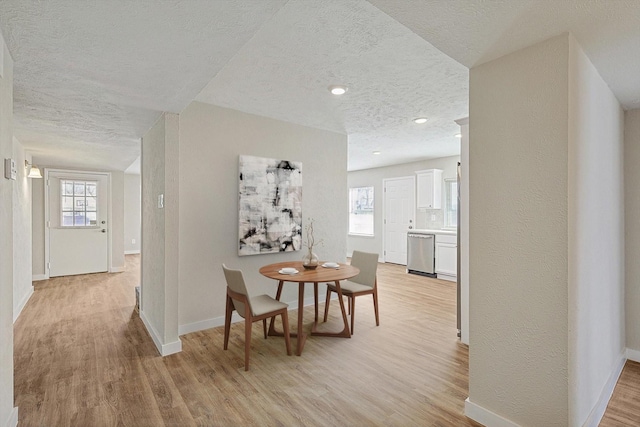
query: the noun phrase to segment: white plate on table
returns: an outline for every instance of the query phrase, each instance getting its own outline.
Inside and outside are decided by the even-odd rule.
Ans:
[[[278,271],[280,274],[293,275],[298,273],[299,272],[297,269],[293,268],[284,268]]]
[[[339,268],[339,264],[334,262],[325,262],[322,266],[326,268],[335,268],[335,269]]]

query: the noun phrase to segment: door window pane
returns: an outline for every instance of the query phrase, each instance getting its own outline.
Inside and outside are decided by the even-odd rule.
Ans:
[[[97,226],[97,181],[61,180],[61,226],[66,227],[93,227]]]
[[[62,185],[62,194],[65,195],[73,195],[73,182],[67,181],[65,181]]]
[[[349,189],[349,234],[365,235],[370,236],[374,236],[374,187],[358,187]]]
[[[89,212],[89,211],[94,212],[96,211],[97,205],[96,197],[91,197],[87,196],[86,199],[86,211]]]
[[[74,203],[73,197],[63,196],[62,197],[62,211],[64,212],[73,211],[73,201]]]
[[[63,212],[62,215],[62,226],[73,226],[73,212]]]

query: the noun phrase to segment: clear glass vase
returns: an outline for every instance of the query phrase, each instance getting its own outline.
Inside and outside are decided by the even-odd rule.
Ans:
[[[302,260],[303,267],[306,269],[316,269],[319,263],[317,255],[312,251],[312,247],[311,249],[310,247],[303,257]]]

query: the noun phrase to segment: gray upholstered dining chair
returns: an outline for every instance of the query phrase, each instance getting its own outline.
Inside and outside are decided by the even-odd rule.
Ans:
[[[351,318],[351,335],[354,331],[355,303],[355,297],[369,294],[373,296],[373,300],[376,323],[379,327],[378,295],[377,292],[377,276],[378,254],[358,251],[353,252],[350,264],[360,269],[360,274],[348,280],[342,281],[340,284],[342,294],[348,298],[349,302],[349,310]],[[334,283],[327,283],[327,290],[324,317],[324,322],[327,321],[331,292],[338,292]]]
[[[240,316],[245,319],[245,371],[249,371],[250,340],[251,341],[252,324],[257,321],[262,320],[263,326],[264,338],[267,339],[267,331],[266,320],[281,315],[284,333],[287,355],[291,355],[291,351],[289,327],[287,311],[289,306],[267,295],[251,296],[248,291],[241,271],[229,269],[223,264],[223,269],[227,284],[227,291],[225,321],[224,340],[224,350],[228,350],[228,345],[231,319],[233,311],[236,310]]]

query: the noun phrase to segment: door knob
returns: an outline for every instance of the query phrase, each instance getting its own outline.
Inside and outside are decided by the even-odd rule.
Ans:
[[[414,227],[410,226],[407,228],[411,229]]]
[[[101,231],[102,233],[106,233],[106,229],[102,229]]]

